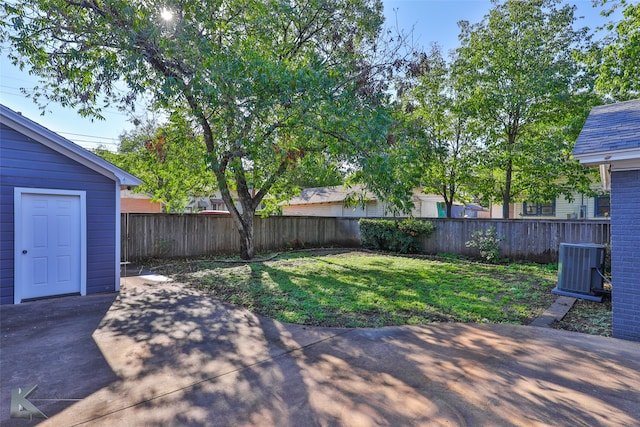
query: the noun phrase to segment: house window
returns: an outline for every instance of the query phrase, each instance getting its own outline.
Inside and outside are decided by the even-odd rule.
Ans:
[[[595,217],[610,217],[610,195],[599,196],[599,197],[595,198]]]
[[[523,216],[555,216],[555,200],[554,202],[540,203],[533,203],[523,202]]]

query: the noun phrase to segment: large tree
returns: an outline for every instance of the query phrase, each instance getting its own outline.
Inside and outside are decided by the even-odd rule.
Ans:
[[[83,114],[99,117],[102,108],[113,103],[128,107],[142,94],[153,96],[156,107],[188,116],[194,133],[200,136],[206,148],[208,164],[239,232],[242,258],[251,258],[255,252],[253,234],[254,214],[268,192],[289,177],[310,156],[332,164],[348,163],[353,167],[366,169],[384,144],[388,119],[383,107],[385,47],[378,44],[383,22],[381,1],[376,0],[172,0],[131,1],[127,0],[20,0],[3,5],[1,38],[13,47],[8,54],[19,65],[44,78],[40,92],[48,99],[75,107]],[[238,199],[242,209],[235,209],[234,196]]]
[[[205,161],[206,151],[199,135],[194,134],[188,123],[175,113],[167,122],[161,125],[152,119],[141,122],[136,128],[121,135],[118,153],[103,149],[95,150],[96,154],[140,178],[143,182],[135,191],[151,194],[154,202],[161,202],[166,212],[183,212],[191,196],[210,196],[214,189],[214,178]]]
[[[597,76],[596,85],[597,90],[605,96],[612,100],[623,101],[640,97],[640,4],[634,4],[625,0],[617,1],[598,0],[593,3],[607,3],[611,5],[611,9],[603,11],[607,15],[622,9],[622,19],[617,22],[612,22],[606,27],[611,32],[596,43],[587,57]]]
[[[488,201],[502,201],[504,218],[509,218],[509,206],[512,201],[527,199],[532,201],[553,200],[557,194],[570,194],[578,182],[583,186],[588,180],[584,168],[577,168],[570,158],[570,153],[580,125],[586,117],[591,103],[589,80],[581,64],[574,59],[574,52],[583,49],[582,43],[587,41],[587,29],[575,30],[575,7],[563,3],[559,0],[509,0],[502,2],[493,0],[494,7],[481,22],[473,25],[462,21],[457,67],[464,70],[467,85],[473,92],[472,96],[475,112],[485,125],[485,154],[482,158],[483,164],[477,169],[480,185],[477,190]]]
[[[410,164],[417,172],[415,177],[420,185],[424,186],[424,191],[441,195],[445,201],[447,217],[451,217],[453,202],[466,196],[465,186],[471,183],[474,177],[475,160],[478,149],[476,139],[478,122],[472,116],[466,101],[468,94],[455,70],[445,59],[438,45],[433,45],[428,53],[418,55],[416,64],[424,64],[415,68],[418,72],[408,73],[405,79],[399,83],[399,99],[402,112],[406,120],[407,134],[406,146],[415,151]]]

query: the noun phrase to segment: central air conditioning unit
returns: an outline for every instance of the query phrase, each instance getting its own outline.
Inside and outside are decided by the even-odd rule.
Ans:
[[[559,249],[558,282],[557,287],[551,291],[555,294],[569,296],[601,302],[604,291],[603,286],[603,281],[605,254],[605,246],[598,244],[577,244],[561,243]]]

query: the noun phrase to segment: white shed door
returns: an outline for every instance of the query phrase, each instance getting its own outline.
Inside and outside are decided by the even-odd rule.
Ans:
[[[18,258],[15,281],[16,286],[20,286],[19,294],[22,299],[77,293],[81,292],[81,207],[80,196],[72,195],[30,194],[21,194],[21,225],[16,232],[16,254]]]

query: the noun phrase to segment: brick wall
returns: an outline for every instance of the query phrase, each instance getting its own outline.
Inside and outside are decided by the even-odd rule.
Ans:
[[[612,268],[612,275],[613,291],[612,295],[613,311],[613,336],[617,338],[640,341],[640,171],[612,172],[611,216]]]
[[[160,203],[153,202],[149,199],[144,198],[121,198],[121,213],[162,213],[162,204]]]

